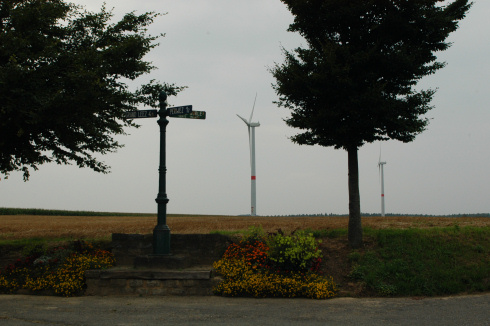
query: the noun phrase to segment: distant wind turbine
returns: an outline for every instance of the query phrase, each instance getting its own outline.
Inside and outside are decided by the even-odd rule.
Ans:
[[[380,174],[381,180],[381,216],[384,217],[385,215],[385,205],[384,186],[384,173],[383,168],[386,163],[381,161],[381,150],[378,163],[378,166]]]
[[[255,160],[255,128],[260,126],[260,122],[252,122],[252,118],[255,106],[256,99],[258,94],[256,94],[253,107],[252,112],[248,121],[244,118],[237,114],[238,117],[243,120],[248,127],[249,139],[250,154],[251,174],[251,216],[257,216],[256,197],[256,183]]]

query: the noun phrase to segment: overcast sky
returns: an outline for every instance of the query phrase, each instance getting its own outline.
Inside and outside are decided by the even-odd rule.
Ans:
[[[256,131],[257,213],[263,215],[331,213],[348,214],[347,155],[346,151],[316,146],[297,146],[287,138],[297,132],[282,122],[290,113],[272,103],[278,98],[271,86],[275,81],[267,69],[283,61],[281,46],[289,50],[305,44],[298,35],[286,31],[293,17],[279,0],[192,0],[180,1],[158,0],[106,0],[107,8],[114,8],[115,19],[135,9],[137,13],[154,11],[168,14],[158,18],[150,28],[150,34],[166,33],[160,44],[146,58],[159,68],[137,83],[153,79],[189,88],[168,100],[171,106],[192,105],[194,110],[207,112],[207,120],[171,119],[167,129],[167,177],[168,213],[236,215],[250,213],[250,158],[247,127],[235,114],[249,117],[256,93],[257,99],[253,120],[261,123]],[[378,161],[381,153],[384,165],[386,213],[429,214],[490,213],[490,112],[489,108],[490,78],[490,0],[476,0],[466,19],[460,22],[460,28],[448,38],[454,45],[438,56],[439,60],[448,62],[446,67],[421,81],[420,88],[439,88],[432,103],[436,107],[426,115],[431,120],[427,130],[410,143],[406,144],[396,141],[368,144],[359,149],[361,212],[380,213],[381,207]],[[130,135],[117,138],[125,147],[101,158],[113,168],[107,176],[74,166],[46,165],[31,173],[30,181],[23,183],[21,173],[12,173],[8,179],[0,181],[0,207],[39,208],[120,212],[157,213],[155,199],[158,192],[159,130],[156,118],[138,120],[142,128],[128,130]],[[77,0],[89,10],[98,11],[104,1],[97,0]]]

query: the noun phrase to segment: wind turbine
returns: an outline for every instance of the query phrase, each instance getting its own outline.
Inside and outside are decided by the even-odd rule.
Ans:
[[[379,158],[378,165],[379,170],[381,179],[381,216],[384,217],[385,215],[385,206],[384,187],[384,173],[383,168],[386,163],[381,161],[381,149]]]
[[[237,114],[238,117],[243,120],[248,127],[249,139],[250,154],[251,174],[251,216],[257,216],[256,201],[256,183],[255,160],[255,128],[260,126],[260,122],[252,122],[252,118],[255,106],[256,99],[258,94],[256,94],[252,111],[250,117],[248,121],[244,118]]]

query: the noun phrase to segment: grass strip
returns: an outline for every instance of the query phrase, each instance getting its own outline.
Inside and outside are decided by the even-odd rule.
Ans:
[[[375,247],[365,251],[354,251],[348,256],[353,265],[350,277],[365,284],[366,289],[376,295],[389,296],[430,296],[485,291],[490,291],[490,227],[467,227],[461,228],[457,226],[446,228],[418,229],[402,229],[366,230],[365,235],[374,239]]]

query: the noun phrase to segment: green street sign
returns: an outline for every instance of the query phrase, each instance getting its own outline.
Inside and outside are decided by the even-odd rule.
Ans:
[[[206,117],[206,112],[204,111],[193,111],[189,114],[175,115],[169,117],[175,118],[179,118],[196,119],[205,119]]]
[[[127,119],[146,118],[150,118],[157,117],[157,110],[152,109],[150,110],[140,110],[124,112],[123,115],[123,117]]]
[[[166,110],[168,116],[174,116],[188,114],[192,112],[192,105],[186,105],[188,106],[183,106],[168,108],[167,111]]]

